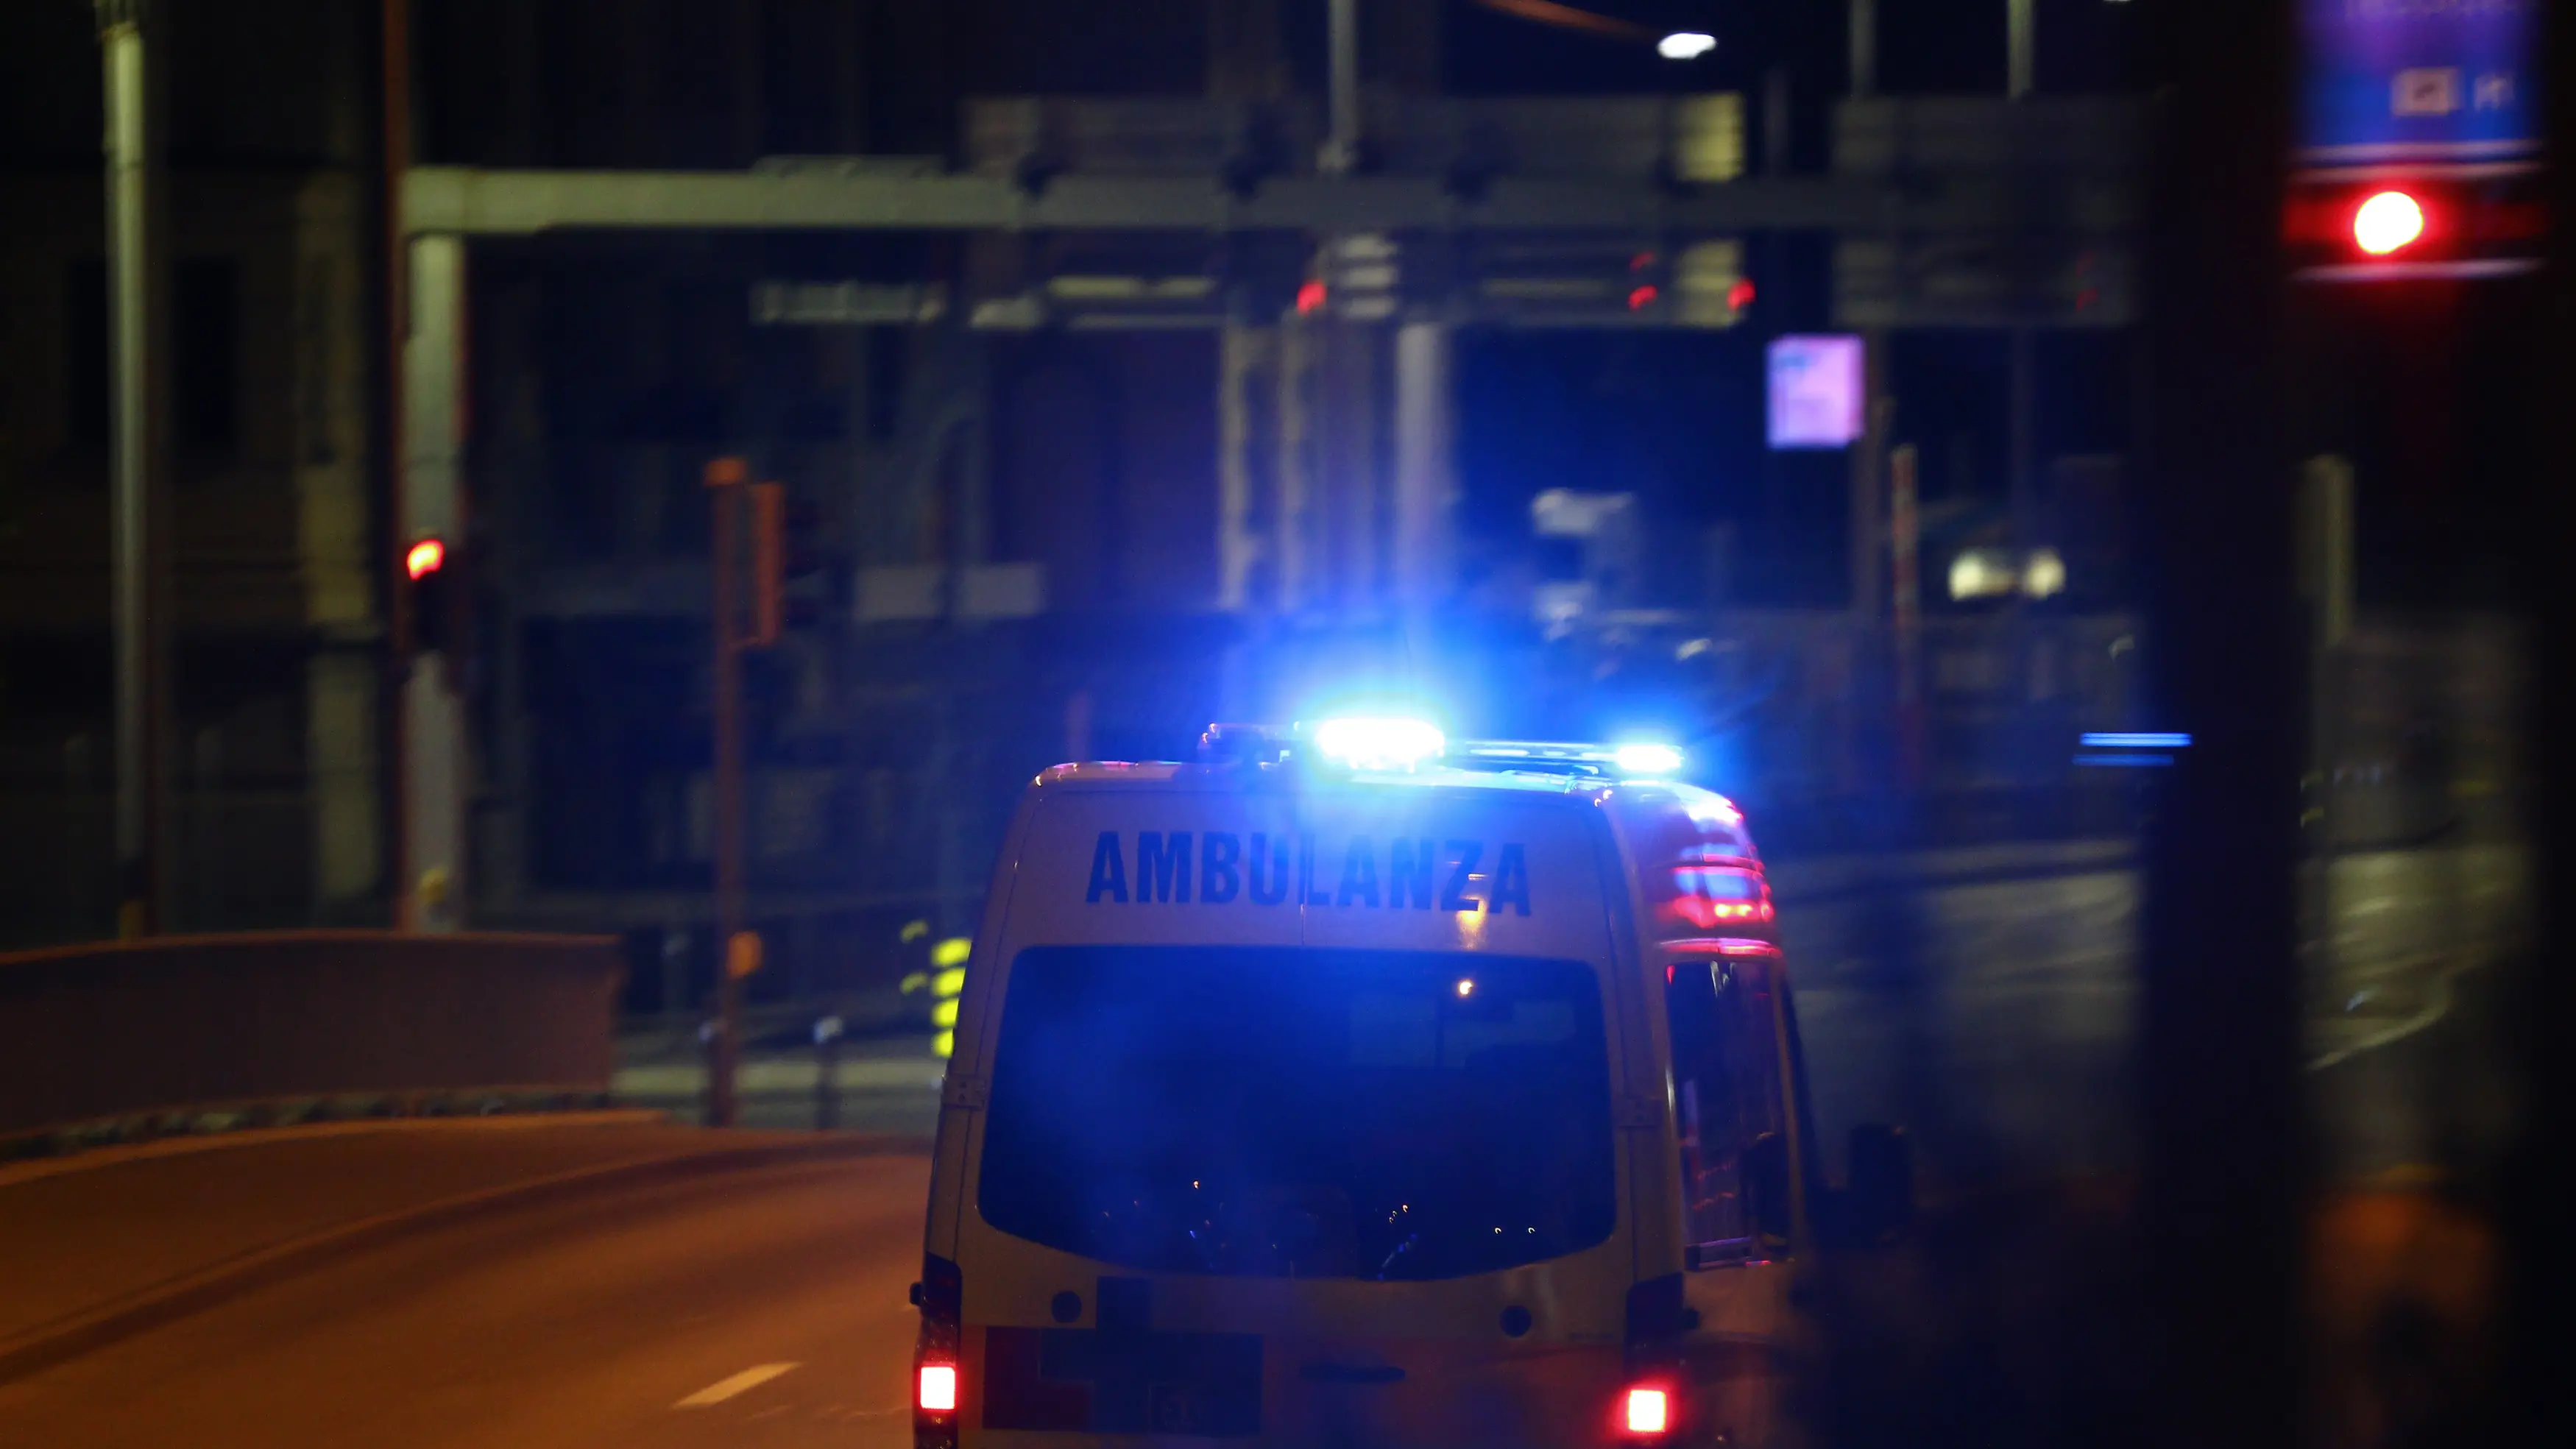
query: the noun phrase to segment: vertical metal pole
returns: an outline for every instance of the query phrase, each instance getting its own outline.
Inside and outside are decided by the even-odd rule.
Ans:
[[[1895,449],[1890,460],[1890,510],[1892,606],[1899,765],[1902,785],[1911,792],[1924,784],[1925,751],[1924,718],[1920,674],[1919,494],[1917,449],[1910,444]]]
[[[2008,97],[2017,100],[2029,96],[2035,87],[2035,0],[2008,0]]]
[[[1346,174],[1355,166],[1361,125],[1358,65],[1357,0],[1328,0],[1329,135],[1318,164],[1327,174]]]
[[[2008,483],[2014,545],[2027,550],[2040,544],[2034,451],[2036,348],[2035,329],[2018,324],[2008,331]]]
[[[410,320],[406,281],[407,245],[401,190],[410,157],[409,42],[408,0],[383,0],[381,13],[382,173],[385,261],[384,292],[385,393],[383,398],[388,501],[385,567],[399,570],[409,542],[403,513],[405,424],[405,357]],[[387,626],[391,659],[384,677],[385,747],[389,762],[386,829],[390,850],[390,890],[395,928],[408,930],[416,924],[417,897],[412,884],[409,809],[407,700],[402,692],[416,628],[411,617],[411,591],[389,573]]]
[[[741,711],[740,525],[747,470],[741,458],[723,458],[708,464],[706,478],[712,510],[712,574],[714,865],[719,954],[717,1021],[709,1038],[708,1123],[714,1126],[733,1126],[737,1120],[736,1069],[739,1057],[742,984],[735,955],[738,939],[745,930],[744,791]]]
[[[1850,96],[1855,99],[1871,97],[1876,91],[1876,0],[1848,0],[1848,23]]]
[[[1765,72],[1762,101],[1762,174],[1775,177],[1788,174],[1791,162],[1793,117],[1790,73],[1785,65],[1774,65]]]
[[[1399,326],[1395,341],[1395,427],[1393,591],[1400,604],[1412,611],[1434,610],[1446,597],[1453,581],[1452,539],[1457,490],[1453,461],[1455,430],[1451,393],[1452,337],[1447,324],[1417,321]]]
[[[160,221],[155,209],[159,161],[146,31],[154,10],[150,0],[97,0],[106,110],[106,177],[114,394],[112,442],[113,620],[115,638],[117,930],[126,939],[168,928],[169,891],[166,816],[168,682],[166,501],[167,431],[165,364],[159,345]]]
[[[1864,333],[1864,395],[1863,432],[1850,454],[1849,493],[1849,564],[1851,575],[1851,605],[1856,623],[1866,629],[1881,624],[1885,607],[1881,567],[1884,542],[1882,470],[1892,409],[1885,396],[1886,332],[1874,329]]]
[[[421,236],[403,245],[407,325],[400,352],[399,433],[404,442],[397,464],[395,567],[410,544],[427,536],[447,541],[450,572],[461,572],[466,514],[461,462],[464,451],[465,242],[460,236]],[[416,653],[421,621],[410,620],[401,681],[402,755],[398,763],[403,874],[397,878],[400,926],[419,931],[451,931],[464,924],[467,901],[467,721],[453,660],[463,654],[467,641],[452,637],[442,650]]]

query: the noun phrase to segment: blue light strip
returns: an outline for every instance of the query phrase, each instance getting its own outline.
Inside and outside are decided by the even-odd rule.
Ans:
[[[2079,743],[2086,748],[2141,749],[2169,749],[2188,748],[2192,743],[2192,736],[2185,733],[2133,732],[2088,732],[2081,735]]]
[[[2174,762],[2172,755],[2154,754],[2078,754],[2073,757],[2074,764],[2081,766],[2106,767],[2170,767]]]

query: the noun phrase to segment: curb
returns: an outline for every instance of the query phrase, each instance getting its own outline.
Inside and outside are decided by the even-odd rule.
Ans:
[[[249,1251],[0,1342],[0,1384],[6,1384],[301,1273],[331,1259],[388,1244],[410,1234],[448,1226],[491,1212],[523,1209],[574,1200],[591,1193],[630,1189],[728,1171],[928,1151],[923,1138],[872,1135],[711,1150],[589,1167],[475,1191],[379,1215]]]
[[[529,1112],[455,1117],[391,1117],[309,1121],[283,1126],[234,1128],[216,1132],[195,1132],[0,1161],[0,1191],[29,1182],[69,1174],[108,1169],[130,1162],[260,1146],[278,1142],[408,1132],[502,1131],[650,1125],[669,1121],[670,1113],[654,1108],[621,1105],[606,1108],[544,1113]]]

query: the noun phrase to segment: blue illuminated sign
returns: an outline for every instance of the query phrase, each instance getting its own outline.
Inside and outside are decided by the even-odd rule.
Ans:
[[[2542,0],[2302,0],[2305,94],[2300,141],[2300,159],[2318,165],[2496,161],[2530,157],[2538,152],[2542,117],[2533,43]]]

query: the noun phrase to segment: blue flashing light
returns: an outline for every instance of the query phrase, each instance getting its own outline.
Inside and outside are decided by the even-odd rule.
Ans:
[[[2193,737],[2187,733],[2161,732],[2088,732],[2081,735],[2079,744],[2089,749],[2177,749],[2190,747]]]
[[[1356,770],[1410,770],[1445,753],[1446,740],[1440,729],[1424,720],[1397,717],[1345,717],[1322,720],[1314,727],[1311,738],[1324,756]]]
[[[2174,756],[2163,754],[2126,753],[2122,754],[2076,754],[2072,761],[2079,766],[2100,767],[2170,767],[2174,762]]]
[[[1682,765],[1682,754],[1676,747],[1663,743],[1637,742],[1617,746],[1613,752],[1613,763],[1622,774],[1632,777],[1668,776],[1679,771]]]

